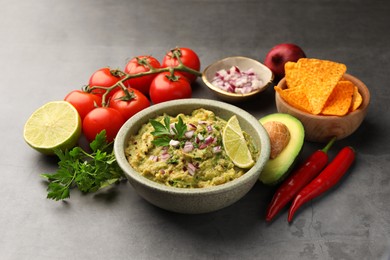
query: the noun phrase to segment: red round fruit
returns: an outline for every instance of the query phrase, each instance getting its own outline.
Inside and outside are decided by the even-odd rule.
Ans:
[[[161,66],[160,62],[155,58],[151,56],[139,56],[130,60],[125,67],[124,72],[131,75],[150,71],[148,64],[154,68],[160,68]],[[156,74],[152,74],[143,76],[131,78],[124,82],[125,86],[141,91],[145,96],[149,95],[149,91],[150,85],[154,78],[155,78]]]
[[[290,43],[283,43],[275,46],[267,53],[264,63],[273,73],[276,79],[280,79],[284,77],[285,73],[284,64],[289,61],[296,62],[301,58],[305,58],[306,56],[303,50],[298,46],[294,44]]]
[[[88,141],[90,142],[94,140],[97,134],[99,134],[102,130],[106,130],[106,135],[108,143],[109,142],[113,141],[117,134],[119,130],[124,123],[125,122],[120,112],[112,108],[106,107],[98,107],[88,113],[84,118],[82,128],[83,128],[83,132]]]
[[[106,67],[98,70],[94,72],[91,76],[89,80],[89,86],[90,88],[95,87],[104,87],[102,88],[97,88],[92,90],[92,93],[98,95],[102,96],[106,91],[107,88],[111,87],[115,84],[120,80],[120,77],[113,74],[110,68]],[[109,93],[108,97],[112,96],[116,90],[114,90]]]
[[[183,47],[179,47],[181,48],[176,48],[167,53],[164,57],[162,63],[162,67],[175,67],[179,65],[179,62],[176,56],[175,56],[173,52],[177,53],[177,55],[179,55],[181,62],[186,66],[197,71],[201,70],[200,69],[200,60],[197,54],[191,49]],[[197,77],[195,74],[193,74],[186,72],[181,72],[189,81],[191,83],[195,81]]]
[[[82,119],[92,110],[99,106],[101,106],[101,102],[102,100],[100,96],[86,92],[79,90],[75,90],[68,93],[64,99],[64,100],[70,103],[75,107],[79,114],[81,119]]]
[[[117,91],[112,97],[110,102],[109,107],[113,108],[119,111],[122,115],[125,121],[140,111],[150,106],[150,102],[145,95],[136,89],[128,88],[129,96],[127,97],[125,92],[122,90]]]
[[[150,91],[150,97],[153,103],[155,104],[171,100],[177,99],[190,98],[192,94],[191,86],[187,78],[181,74],[176,71],[173,77],[170,72],[162,72],[157,75],[151,84]]]

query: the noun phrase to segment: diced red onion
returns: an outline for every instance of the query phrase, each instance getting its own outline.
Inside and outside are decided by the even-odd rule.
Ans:
[[[206,127],[208,132],[212,132],[213,131],[213,127],[211,125],[207,125],[207,127]]]
[[[217,146],[213,147],[212,151],[214,152],[212,153],[220,153],[222,150],[221,146]]]
[[[185,144],[183,148],[183,152],[191,152],[194,148],[194,146],[192,142],[187,141],[186,143],[185,141]]]
[[[204,141],[204,138],[202,134],[198,133],[197,138],[202,141],[203,139]]]
[[[158,156],[154,155],[152,155],[148,158],[151,160],[155,162],[159,161],[158,160]]]
[[[176,140],[172,140],[174,139],[170,140],[169,145],[174,147],[178,147],[180,144],[180,142]]]
[[[186,131],[185,134],[184,134],[187,139],[193,138],[192,137],[194,134],[194,130],[188,130],[190,131]]]
[[[223,69],[215,73],[215,76],[212,81],[212,84],[221,89],[228,92],[235,93],[240,93],[242,94],[251,92],[258,89],[262,86],[263,82],[258,77],[252,68],[245,71],[241,71],[237,66],[233,66],[228,70]]]
[[[169,153],[165,153],[160,155],[160,159],[164,161],[168,160],[170,158],[170,154]]]
[[[198,129],[197,128],[197,126],[191,123],[188,124],[189,128],[189,129],[194,130]]]
[[[205,149],[208,145],[205,143],[201,143],[203,144],[200,144],[198,148],[202,150],[203,149]]]
[[[213,142],[214,141],[214,137],[213,137],[210,135],[206,137],[205,140],[205,144],[207,145]]]
[[[175,134],[174,130],[175,126],[175,125],[176,124],[172,123],[170,125],[170,132],[173,136]]]
[[[194,175],[197,169],[195,165],[191,163],[188,163],[187,166],[189,174],[192,176]]]

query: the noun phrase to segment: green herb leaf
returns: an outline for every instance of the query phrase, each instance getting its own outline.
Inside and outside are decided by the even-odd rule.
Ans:
[[[156,137],[152,142],[154,145],[159,146],[168,146],[170,141],[173,139],[176,140],[180,141],[184,136],[184,135],[187,130],[187,126],[183,121],[181,117],[179,117],[178,122],[174,124],[174,127],[171,127],[170,121],[170,117],[165,115],[164,120],[164,124],[155,120],[151,119],[150,122],[155,130],[151,132],[152,135]]]
[[[75,187],[85,193],[95,192],[102,188],[112,184],[125,178],[122,171],[116,161],[113,149],[113,143],[108,143],[106,139],[106,134],[104,130],[97,135],[95,139],[90,145],[92,152],[88,153],[80,147],[76,147],[69,151],[56,150],[55,153],[59,159],[58,165],[59,167],[55,173],[49,174],[41,174],[42,177],[47,179],[49,182],[47,190],[47,198],[55,200],[63,200],[70,197],[70,190]]]

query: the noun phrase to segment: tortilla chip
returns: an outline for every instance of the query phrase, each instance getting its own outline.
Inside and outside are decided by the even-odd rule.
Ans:
[[[361,94],[360,94],[357,86],[354,86],[354,91],[352,99],[351,106],[349,111],[352,112],[359,108],[362,103],[362,98]]]
[[[310,59],[301,59],[297,62],[301,64],[300,70],[303,72],[302,78],[303,88],[311,106],[313,114],[320,114],[324,107],[326,102],[333,91],[338,82],[346,71],[346,65],[326,60]]]
[[[278,86],[273,87],[279,94],[283,100],[292,106],[302,111],[304,111],[308,113],[312,113],[311,112],[310,104],[306,97],[305,93],[299,88],[294,88],[282,89]]]
[[[299,64],[296,62],[292,62],[290,61],[285,63],[285,74],[286,84],[288,88],[293,88],[298,87],[302,85],[300,82],[301,82],[301,78],[299,74],[300,72],[299,68]]]
[[[352,97],[354,93],[355,87],[353,83],[349,81],[339,81],[333,91],[326,103],[321,113],[324,115],[330,115],[343,116],[347,114],[348,113],[352,103]]]

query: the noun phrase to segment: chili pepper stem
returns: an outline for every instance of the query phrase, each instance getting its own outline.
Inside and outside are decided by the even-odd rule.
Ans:
[[[324,153],[327,153],[330,148],[337,139],[337,137],[333,137],[322,150]]]

